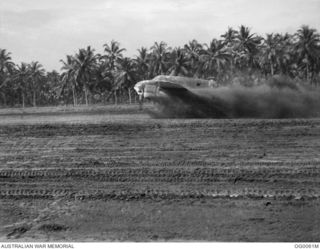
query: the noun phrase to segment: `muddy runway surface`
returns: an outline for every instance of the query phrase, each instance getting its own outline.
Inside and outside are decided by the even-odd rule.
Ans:
[[[320,241],[320,119],[292,119],[274,120],[252,119],[201,120],[191,119],[152,119],[142,113],[129,114],[102,113],[87,115],[83,113],[45,116],[40,114],[22,116],[18,114],[7,116],[2,113],[0,125],[0,210],[0,240],[73,241],[147,241],[182,240],[231,241]]]

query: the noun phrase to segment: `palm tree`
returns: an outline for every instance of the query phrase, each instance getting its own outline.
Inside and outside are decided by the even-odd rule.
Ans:
[[[138,56],[134,59],[136,64],[137,70],[138,75],[140,76],[139,79],[140,80],[144,80],[150,77],[150,71],[149,73],[150,65],[150,55],[148,52],[147,48],[143,47],[142,46],[139,50],[138,48]]]
[[[198,76],[199,70],[200,70],[199,63],[200,54],[203,49],[203,46],[194,39],[195,40],[189,41],[189,43],[184,45],[184,50],[186,51],[187,57],[190,62],[190,63],[192,74]]]
[[[8,89],[7,84],[10,82],[12,74],[14,68],[14,64],[11,60],[11,53],[6,51],[5,49],[0,49],[0,92],[3,99],[3,102],[5,106],[7,102],[7,100],[6,93]]]
[[[222,71],[227,65],[230,61],[231,59],[231,55],[225,47],[224,45],[225,45],[223,41],[214,39],[210,42],[210,45],[205,44],[206,49],[202,51],[200,60],[201,60],[203,64],[202,66],[206,77],[211,76],[216,76],[218,79],[221,75]]]
[[[269,65],[271,77],[272,76],[274,75],[274,73],[277,61],[277,48],[279,45],[279,41],[276,36],[272,33],[271,34],[267,34],[265,39],[262,41],[264,41],[263,44],[262,60],[262,64],[264,64]]]
[[[224,42],[227,46],[232,47],[235,45],[236,39],[238,35],[238,31],[237,31],[230,27],[228,27],[228,29],[225,34],[221,35],[222,38],[224,38]]]
[[[109,44],[111,45],[107,44],[102,45],[106,48],[104,50],[106,54],[107,55],[101,56],[101,60],[105,60],[104,64],[107,72],[105,72],[105,74],[110,76],[111,78],[112,84],[112,88],[110,93],[107,97],[107,100],[114,93],[115,103],[117,103],[117,90],[118,92],[117,83],[115,77],[117,76],[116,67],[116,63],[118,63],[123,57],[123,52],[127,50],[126,49],[120,47],[120,43],[114,40],[112,40]]]
[[[6,49],[0,49],[0,75],[7,72],[11,70],[14,65],[14,63],[10,60],[12,60],[11,55],[11,53],[6,51]]]
[[[104,51],[106,52],[106,56],[101,56],[104,58],[109,62],[111,70],[114,70],[116,61],[119,59],[121,59],[123,56],[123,52],[127,50],[124,48],[120,48],[120,43],[114,40],[113,39],[110,43],[110,44],[111,45],[107,44],[102,45],[105,47]]]
[[[236,36],[236,40],[237,44],[236,43],[235,48],[237,55],[236,61],[240,68],[246,67],[247,68],[253,68],[258,64],[257,59],[255,57],[259,51],[259,46],[261,42],[262,38],[250,33],[250,29],[249,28],[244,26],[245,25],[241,25],[239,29],[239,31]]]
[[[156,75],[158,75],[165,74],[167,71],[167,67],[169,56],[169,52],[170,48],[168,48],[166,43],[162,41],[160,43],[156,42],[154,44],[151,48],[152,52],[151,57],[152,77]]]
[[[45,71],[42,66],[39,62],[31,62],[31,63],[29,66],[29,74],[31,82],[32,92],[32,101],[34,108],[36,105],[36,96],[37,90],[39,87],[38,85],[41,80],[41,77],[43,77],[45,73]]]
[[[66,61],[60,60],[63,64],[61,70],[64,71],[61,75],[61,81],[62,85],[60,91],[60,96],[64,91],[66,89],[72,88],[73,105],[76,106],[77,104],[77,100],[76,91],[78,86],[75,78],[76,66],[74,57],[70,55],[67,55],[66,57]]]
[[[309,28],[308,26],[304,25],[296,32],[297,41],[295,45],[295,46],[298,56],[299,63],[301,66],[305,71],[305,76],[308,81],[311,78],[313,78],[315,70],[316,72],[318,66],[319,68],[320,45],[320,36],[317,32],[316,29]]]
[[[22,106],[24,109],[25,105],[25,97],[27,93],[27,86],[30,79],[30,68],[28,64],[22,62],[19,66],[18,64],[14,77],[14,80],[16,88],[16,89],[20,91],[21,95]]]
[[[134,62],[134,61],[129,58],[125,57],[126,58],[119,59],[117,64],[116,65],[117,71],[116,69],[115,76],[115,85],[114,92],[115,92],[120,89],[125,88],[128,92],[129,102],[131,105],[132,101],[131,93],[133,85],[136,83],[136,66]]]
[[[85,100],[87,106],[89,103],[88,96],[90,87],[91,87],[94,80],[94,75],[97,68],[97,61],[100,56],[101,55],[96,55],[94,54],[94,50],[89,46],[85,49],[80,49],[78,53],[79,54],[76,54],[74,58],[75,68],[74,67],[75,73],[75,79],[78,85],[81,85],[83,89],[85,96]]]
[[[179,48],[177,48],[172,51],[171,60],[172,60],[171,65],[171,66],[168,70],[171,74],[172,75],[182,75],[186,76],[189,75],[190,63],[190,62],[186,54],[183,49]]]
[[[274,73],[281,73],[281,74],[293,76],[292,68],[295,67],[296,62],[295,56],[295,52],[292,45],[292,36],[287,33],[283,35],[278,33],[273,36],[273,48],[275,48],[274,56],[272,57],[275,61],[274,66]]]

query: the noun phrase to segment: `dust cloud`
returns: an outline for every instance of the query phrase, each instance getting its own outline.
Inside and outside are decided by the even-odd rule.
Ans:
[[[168,96],[154,99],[156,106],[155,110],[149,111],[151,116],[157,118],[267,118],[271,119],[290,118],[311,118],[320,116],[320,89],[311,87],[288,80],[279,80],[273,79],[250,87],[239,85],[221,86],[216,88],[191,91],[180,91],[164,90]]]

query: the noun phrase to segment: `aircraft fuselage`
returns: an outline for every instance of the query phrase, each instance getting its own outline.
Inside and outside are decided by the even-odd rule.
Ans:
[[[184,77],[180,76],[176,76],[160,75],[151,80],[146,80],[138,82],[134,87],[134,88],[138,95],[142,98],[151,99],[155,97],[164,96],[166,95],[165,90],[180,90],[188,90],[192,91],[194,89],[212,88],[216,86],[216,83],[213,79],[209,80],[194,78]]]

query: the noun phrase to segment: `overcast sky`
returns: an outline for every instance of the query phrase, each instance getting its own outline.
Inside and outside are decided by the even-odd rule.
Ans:
[[[60,70],[61,64],[59,60],[64,59],[66,54],[73,54],[79,49],[91,44],[100,54],[103,50],[103,44],[114,39],[127,49],[126,56],[132,56],[136,55],[136,50],[142,46],[149,47],[156,41],[166,41],[171,47],[180,46],[195,38],[202,43],[208,43],[213,37],[218,38],[230,27],[238,28],[242,24],[251,27],[253,32],[263,35],[270,32],[293,33],[304,23],[320,31],[320,0],[0,0],[0,47],[12,53],[13,61],[17,63],[24,62],[38,61],[48,70],[56,69]]]

